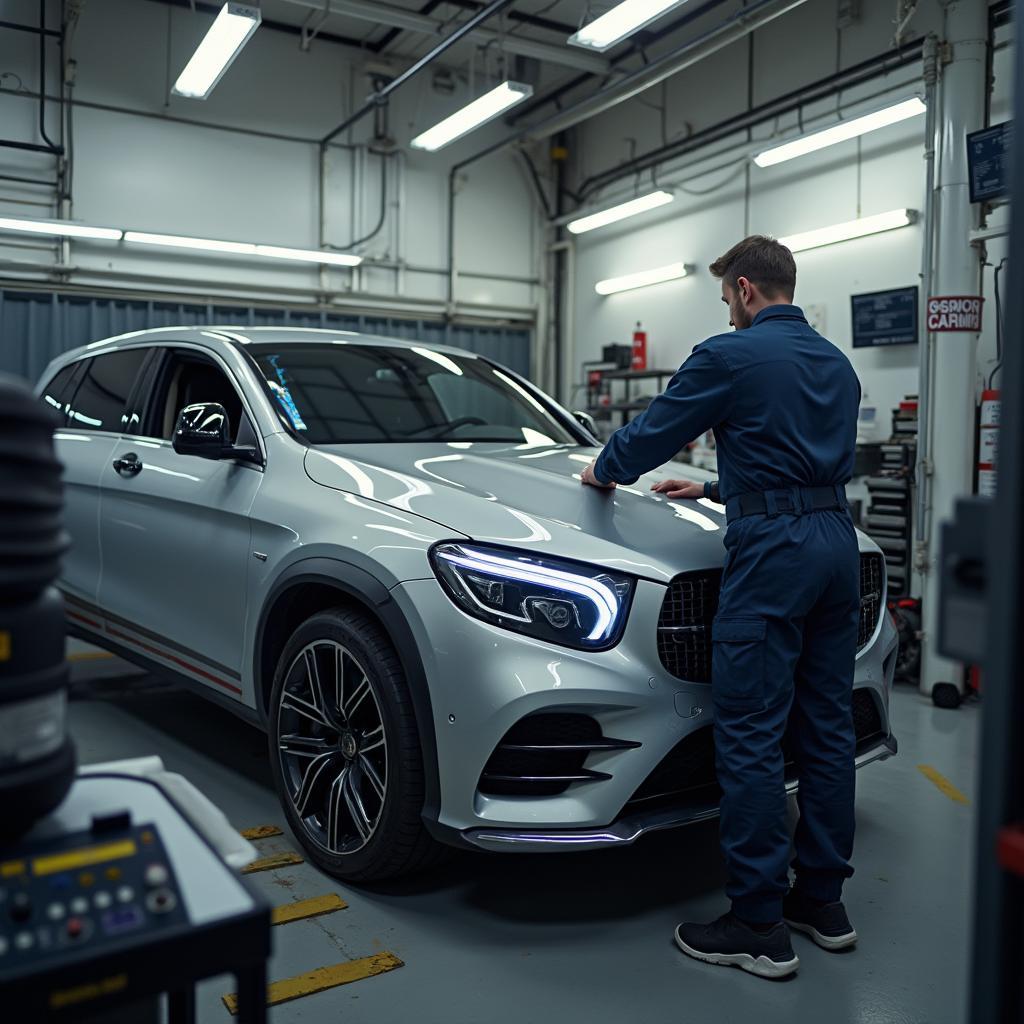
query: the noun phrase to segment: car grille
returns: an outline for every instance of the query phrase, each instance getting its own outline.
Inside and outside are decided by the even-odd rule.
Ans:
[[[707,725],[684,737],[664,758],[635,793],[627,806],[668,797],[696,803],[715,803],[721,795],[716,779],[713,728]],[[879,705],[871,689],[860,687],[853,692],[852,714],[858,754],[871,749],[885,738]],[[788,733],[783,742],[787,782],[798,777],[792,753],[792,742]]]
[[[478,784],[481,794],[536,797],[557,795],[564,792],[573,783],[605,780],[612,777],[606,773],[582,768],[591,752],[631,749],[641,745],[637,742],[612,739],[603,736],[600,724],[590,716],[578,713],[542,712],[524,717],[505,734],[486,764]]]
[[[859,624],[858,651],[862,650],[869,643],[876,629],[883,604],[885,577],[882,555],[877,554],[861,554],[860,577],[861,608]]]
[[[657,630],[658,653],[664,667],[677,678],[693,682],[711,682],[711,624],[717,612],[722,575],[721,569],[681,574],[671,582],[660,612]],[[861,554],[861,609],[858,636],[858,652],[868,644],[877,626],[884,595],[884,569],[881,556],[874,553]]]

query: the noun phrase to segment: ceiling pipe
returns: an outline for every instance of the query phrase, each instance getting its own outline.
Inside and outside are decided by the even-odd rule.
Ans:
[[[638,155],[628,162],[590,176],[578,185],[577,193],[583,199],[623,178],[635,175],[659,166],[668,160],[684,155],[764,122],[799,110],[806,105],[820,101],[918,61],[923,51],[924,39],[919,39],[906,43],[896,51],[889,50],[746,111],[740,113],[683,138]]]
[[[479,25],[511,5],[514,0],[495,0],[460,26],[404,72],[371,95],[362,106],[321,140],[322,147],[371,112],[388,102],[390,95],[411,79]]]
[[[335,15],[342,16],[430,36],[441,36],[448,23],[423,13],[372,0],[329,0],[326,8],[323,0],[285,0],[290,4]],[[469,33],[470,38],[481,45],[497,46],[508,53],[534,58],[598,74],[607,72],[612,64],[608,59],[559,44],[553,44],[503,33],[488,28],[474,27]]]
[[[741,10],[716,28],[712,29],[678,49],[669,52],[622,79],[610,87],[526,129],[522,134],[523,141],[538,141],[548,138],[602,113],[634,97],[748,35],[779,17],[803,5],[808,0],[761,0]]]
[[[630,38],[630,45],[610,60],[610,70],[624,75],[625,71],[617,71],[619,65],[638,54],[642,55],[646,47],[655,44],[672,35],[689,23],[703,17],[727,0],[706,0],[703,4],[686,10],[682,16],[676,18],[658,31],[640,31]],[[514,125],[529,120],[530,116],[550,104],[560,105],[561,99],[581,85],[592,82],[594,75],[585,73],[573,78],[514,110],[508,120]]]

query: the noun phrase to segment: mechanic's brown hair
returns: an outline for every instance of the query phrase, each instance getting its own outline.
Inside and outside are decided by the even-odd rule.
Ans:
[[[735,288],[739,277],[745,277],[756,286],[766,298],[783,297],[789,301],[794,297],[796,278],[796,265],[791,251],[776,239],[761,235],[752,235],[736,244],[726,253],[710,265],[710,273]]]

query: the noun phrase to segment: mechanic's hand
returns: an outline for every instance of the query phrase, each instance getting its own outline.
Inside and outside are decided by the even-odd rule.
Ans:
[[[595,460],[588,465],[582,472],[580,476],[581,482],[583,484],[605,489],[612,489],[616,487],[615,482],[605,483],[598,480],[594,473]]]
[[[669,498],[677,498],[696,499],[704,497],[704,484],[689,481],[668,479],[659,482],[651,487],[652,492],[665,494]]]

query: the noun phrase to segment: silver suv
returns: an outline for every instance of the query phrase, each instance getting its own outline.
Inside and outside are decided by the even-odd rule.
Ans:
[[[723,560],[724,510],[709,501],[673,501],[649,492],[654,476],[610,493],[580,486],[578,474],[599,450],[587,426],[516,373],[461,350],[329,331],[211,327],[151,330],[98,342],[56,359],[44,376],[38,393],[63,418],[55,442],[65,467],[67,520],[74,541],[61,578],[71,631],[161,675],[172,677],[266,729],[274,780],[291,827],[311,859],[331,874],[354,880],[394,876],[429,864],[445,844],[515,852],[606,848],[631,843],[644,833],[705,818],[718,812],[711,721],[711,632]],[[862,613],[853,707],[859,766],[895,753],[887,709],[898,641],[885,607],[885,568],[877,546],[861,535]],[[672,464],[668,476],[702,478],[700,470]]]

